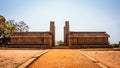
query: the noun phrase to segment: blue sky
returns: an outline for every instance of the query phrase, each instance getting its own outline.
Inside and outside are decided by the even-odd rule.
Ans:
[[[112,43],[120,41],[120,20],[120,0],[0,0],[0,15],[1,15],[5,16],[7,20],[13,19],[18,22],[22,20],[26,22],[29,26],[30,27],[30,31],[48,31],[49,29],[49,22],[51,21],[55,21],[56,31],[56,40],[63,40],[63,28],[66,20],[70,22],[70,30],[73,31],[105,31],[111,36],[110,39],[110,43]]]

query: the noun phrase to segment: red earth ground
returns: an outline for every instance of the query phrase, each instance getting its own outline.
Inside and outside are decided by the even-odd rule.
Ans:
[[[89,59],[85,56],[80,53],[79,50],[71,49],[54,49],[50,51],[49,52],[42,56],[27,68],[101,68],[99,66],[94,63]]]
[[[106,65],[111,68],[120,68],[120,51],[81,51],[88,55],[96,59],[102,63]]]
[[[0,50],[0,68],[15,68],[20,65],[20,64],[24,62],[35,55],[43,51],[46,51],[44,50],[11,50],[7,49],[9,50]]]
[[[119,68],[120,66],[120,51],[106,50],[107,51],[103,50],[100,49],[100,51],[98,50],[94,50],[96,49],[91,50],[87,49],[89,50],[73,49],[56,49],[52,50],[52,48],[50,51],[39,58],[34,62],[33,63],[33,64],[28,67],[33,68],[35,67],[36,68],[40,66],[40,68],[57,68],[55,67],[60,68],[81,68],[79,67],[86,68],[99,68],[99,66],[94,63],[89,59],[85,56],[80,53],[79,51],[83,52],[83,53],[88,55],[96,59],[102,63],[110,67],[111,68]],[[0,68],[15,68],[28,59],[39,53],[43,51],[46,51],[44,50],[39,50],[41,49],[33,50],[23,49],[19,50],[15,49],[11,50],[12,49],[0,49]]]

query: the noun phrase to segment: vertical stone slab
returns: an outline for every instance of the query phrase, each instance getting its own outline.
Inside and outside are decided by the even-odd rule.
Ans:
[[[66,26],[64,26],[64,45],[66,45]]]
[[[55,28],[54,21],[50,21],[50,31],[52,35],[52,46],[56,45],[55,44]]]
[[[51,47],[52,45],[52,38],[51,37],[49,38],[50,42],[49,43]]]

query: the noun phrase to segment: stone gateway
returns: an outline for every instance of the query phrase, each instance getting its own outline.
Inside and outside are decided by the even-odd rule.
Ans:
[[[102,47],[112,47],[109,44],[109,38],[110,36],[105,32],[84,32],[78,31],[80,32],[74,31],[70,31],[69,26],[69,21],[67,21],[65,22],[64,31],[64,45],[69,47],[72,48],[89,48],[94,47],[96,48],[99,47],[97,48]],[[39,48],[43,47],[45,48],[49,48],[53,46],[55,46],[55,23],[54,21],[50,21],[50,29],[49,31],[41,32],[13,32],[10,36],[10,43],[8,44],[11,44],[6,47],[29,47],[34,48],[32,47]],[[5,19],[3,16],[0,16],[0,37],[2,33],[2,30],[4,29],[4,25]]]

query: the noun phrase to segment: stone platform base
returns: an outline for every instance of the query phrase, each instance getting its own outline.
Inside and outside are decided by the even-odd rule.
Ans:
[[[69,46],[55,46],[53,47],[51,48],[53,49],[69,49]]]
[[[22,44],[23,45],[17,44],[9,44],[11,45],[7,45],[6,47],[13,48],[39,48],[43,49],[50,48],[50,46],[48,45],[41,45],[37,44],[39,45],[34,45]]]
[[[111,46],[109,45],[73,45],[69,46],[69,48],[111,48]]]

